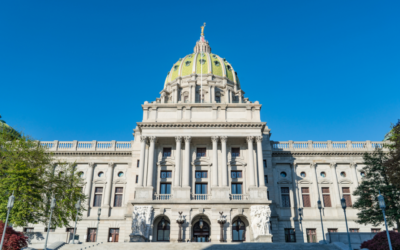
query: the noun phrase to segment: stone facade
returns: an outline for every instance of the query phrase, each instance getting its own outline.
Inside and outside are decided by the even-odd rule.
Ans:
[[[344,215],[339,200],[344,196],[350,205],[358,198],[351,194],[363,179],[362,153],[382,147],[383,142],[354,142],[272,141],[270,130],[260,117],[261,104],[245,99],[236,73],[218,57],[214,57],[223,65],[222,76],[214,75],[211,66],[200,76],[194,66],[192,75],[178,77],[166,82],[156,101],[142,104],[143,118],[134,130],[134,140],[127,142],[83,142],[77,141],[67,142],[55,141],[42,143],[61,160],[77,163],[77,170],[87,182],[83,189],[88,198],[87,211],[76,228],[81,242],[90,240],[89,230],[99,227],[98,239],[105,242],[116,239],[109,229],[118,229],[118,242],[168,240],[172,242],[178,241],[179,233],[179,211],[185,221],[182,225],[182,240],[220,242],[220,211],[227,221],[223,226],[223,241],[230,242],[236,240],[252,242],[266,241],[283,242],[290,240],[307,243],[307,235],[318,241],[323,240],[317,201],[322,200],[322,215],[325,231],[345,232]],[[350,206],[347,210],[349,228],[357,229],[361,232],[371,232],[372,225],[359,225],[355,223],[357,211]],[[211,49],[203,37],[196,45],[194,60],[206,54],[211,62]],[[44,231],[45,225],[28,225],[36,231]],[[100,206],[102,210],[98,226],[97,211]],[[301,224],[298,209],[302,207],[303,213]],[[229,78],[227,71],[233,71],[233,78]]]

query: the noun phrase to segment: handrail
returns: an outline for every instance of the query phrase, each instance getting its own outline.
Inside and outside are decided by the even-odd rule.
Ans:
[[[131,151],[133,147],[133,141],[60,141],[57,140],[53,141],[40,141],[40,145],[50,151]]]
[[[275,151],[372,151],[378,148],[384,148],[384,145],[389,142],[383,141],[314,141],[308,140],[310,141],[271,141],[272,150]]]

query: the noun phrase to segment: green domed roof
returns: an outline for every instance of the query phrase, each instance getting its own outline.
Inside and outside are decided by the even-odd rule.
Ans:
[[[179,59],[172,67],[165,80],[165,84],[174,81],[176,78],[188,76],[195,73],[199,75],[204,74],[212,74],[216,76],[225,77],[232,82],[237,83],[238,81],[237,76],[231,64],[217,55],[211,53],[206,52],[202,53],[193,53]]]

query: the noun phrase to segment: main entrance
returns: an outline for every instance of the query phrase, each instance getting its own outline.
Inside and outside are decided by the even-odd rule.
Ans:
[[[209,241],[210,233],[210,229],[209,225],[200,218],[200,220],[196,223],[194,224],[193,229],[193,236],[192,241],[197,242],[207,242]]]

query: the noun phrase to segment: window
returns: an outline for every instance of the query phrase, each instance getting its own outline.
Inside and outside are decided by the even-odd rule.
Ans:
[[[296,242],[295,231],[295,229],[291,228],[286,228],[284,229],[285,231],[285,242]]]
[[[118,177],[123,177],[124,175],[124,173],[123,172],[119,172],[118,175]]]
[[[365,172],[360,172],[361,177],[365,177],[366,173],[365,175]]]
[[[281,177],[285,178],[287,176],[286,172],[281,172],[280,175]]]
[[[233,194],[242,194],[242,183],[232,183],[231,188],[232,195]]]
[[[29,233],[34,232],[34,228],[28,227],[30,228],[27,227],[23,229],[23,232]]]
[[[301,189],[302,193],[303,205],[303,207],[311,207],[310,195],[309,191],[309,187],[302,187]]]
[[[163,157],[170,157],[171,155],[171,148],[163,148]]]
[[[79,172],[78,175],[81,179],[82,178],[84,177],[84,173],[83,172]]]
[[[381,231],[380,228],[372,228],[371,231],[371,233],[379,233]]]
[[[206,171],[196,171],[195,174],[195,178],[207,178],[208,176],[208,172]]]
[[[139,168],[140,164],[140,160],[137,160],[137,168]]]
[[[159,177],[164,178],[172,178],[172,172],[170,171],[161,171],[160,175],[161,173],[161,176]]]
[[[119,228],[110,228],[109,231],[109,235],[108,242],[118,242],[119,238]]]
[[[234,178],[232,179],[237,178],[242,178],[242,171],[231,171],[231,178]]]
[[[232,241],[238,241],[242,242],[245,241],[246,227],[243,221],[239,220],[241,219],[239,217],[237,220],[233,222],[232,227]]]
[[[49,232],[55,232],[55,228],[51,228],[50,227]],[[45,232],[49,231],[48,230],[47,226],[44,231]]]
[[[340,176],[344,178],[345,176],[346,178],[346,173],[345,172],[341,172],[340,175]]]
[[[267,168],[267,162],[268,161],[264,160],[263,161],[264,168]]]
[[[206,155],[206,148],[197,148],[197,157],[205,157]]]
[[[268,200],[270,200],[269,191],[267,191],[267,196]]]
[[[264,183],[267,184],[268,184],[268,175],[264,175]]]
[[[138,183],[138,180],[139,176],[137,174],[136,177],[135,183]]]
[[[87,238],[87,242],[96,242],[96,238],[97,230],[96,228],[88,228]]]
[[[104,173],[103,172],[99,172],[98,175],[98,177],[103,177],[104,175]]]
[[[350,228],[349,231],[353,233],[358,233],[359,231],[359,229],[357,228]]]
[[[338,231],[338,229],[336,229],[328,228],[328,232],[331,233],[337,233]]]
[[[72,234],[74,233],[74,228],[66,228],[66,232],[68,232]]]
[[[322,172],[320,173],[321,177],[325,178],[326,177],[326,173],[324,172]]]
[[[282,203],[282,207],[290,207],[290,199],[289,188],[287,187],[281,187],[281,191]]]
[[[316,233],[316,229],[306,229],[307,237],[307,243],[317,243]]]
[[[96,187],[95,190],[94,200],[93,207],[99,207],[101,206],[102,198],[103,187]]]
[[[164,241],[168,242],[170,239],[170,225],[169,221],[168,221],[163,217],[159,223],[158,222],[157,229],[157,241]]]
[[[324,206],[325,207],[332,207],[331,202],[329,187],[322,187],[323,200]]]
[[[344,198],[346,202],[346,206],[348,207],[352,207],[352,203],[351,198],[350,188],[348,187],[342,187],[343,197]]]
[[[160,186],[160,194],[171,194],[171,183],[161,183]]]
[[[305,178],[306,177],[306,173],[305,172],[301,172],[300,175],[301,177]]]
[[[196,183],[195,186],[195,194],[205,194],[209,193],[207,191],[207,184],[205,183]]]
[[[115,190],[114,207],[121,207],[122,205],[123,189],[123,187],[116,187]]]
[[[220,96],[216,96],[215,99],[216,103],[221,103],[221,97]]]
[[[232,154],[232,157],[239,157],[240,155],[240,148],[233,148],[231,149],[232,153],[231,151]]]

